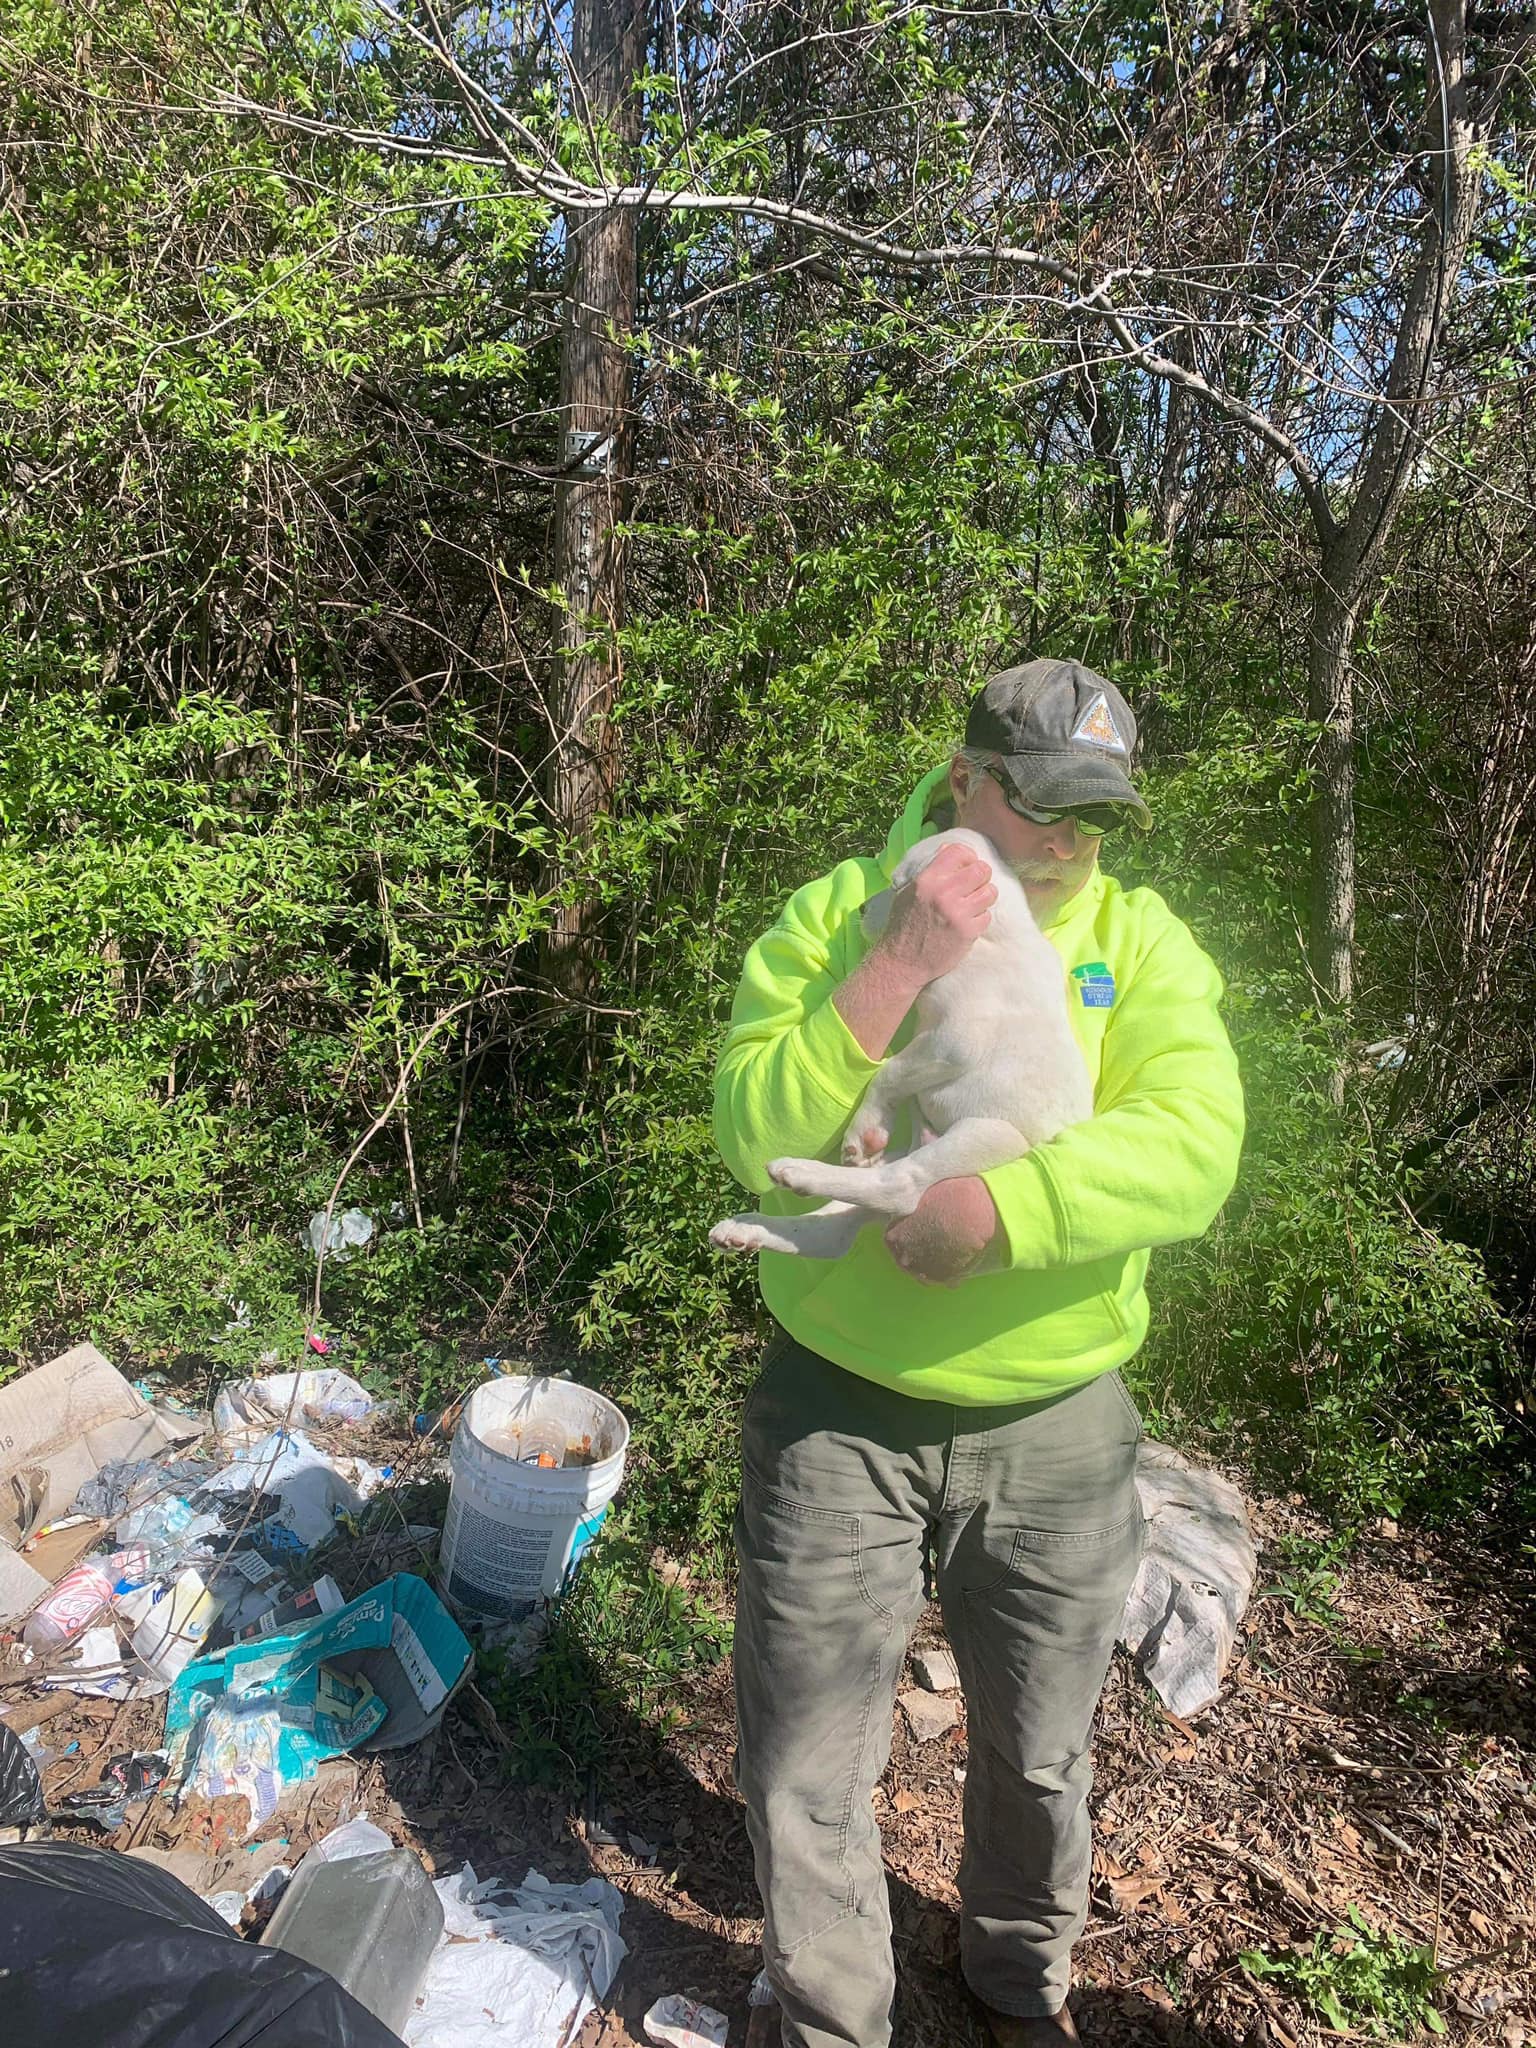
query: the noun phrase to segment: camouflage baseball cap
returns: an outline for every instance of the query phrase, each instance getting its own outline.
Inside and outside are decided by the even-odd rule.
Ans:
[[[1022,800],[1041,809],[1067,811],[1079,806],[1110,804],[1121,806],[1143,827],[1151,823],[1149,811],[1127,774],[1136,745],[1137,725],[1127,702],[1112,682],[1075,660],[1039,659],[992,676],[971,704],[964,733],[965,744],[996,754]]]

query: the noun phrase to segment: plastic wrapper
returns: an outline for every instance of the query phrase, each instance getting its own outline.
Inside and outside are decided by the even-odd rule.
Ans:
[[[420,1740],[433,1726],[470,1667],[470,1644],[430,1588],[412,1574],[399,1574],[302,1630],[241,1644],[187,1666],[171,1688],[165,1734],[177,1785],[214,1798],[223,1792],[243,1792],[252,1808],[252,1829],[274,1810],[286,1788],[311,1776],[324,1758],[348,1749],[405,1746]]]
[[[724,2048],[728,2030],[728,2017],[705,2004],[675,1994],[663,1997],[654,2003],[644,2016],[644,2027],[647,2037],[660,2048]]]
[[[331,1534],[337,1514],[357,1512],[383,1476],[363,1460],[332,1460],[300,1431],[278,1428],[234,1454],[229,1463],[205,1482],[204,1493],[230,1495],[253,1492],[278,1498],[278,1510],[261,1528],[265,1548],[308,1551]]]

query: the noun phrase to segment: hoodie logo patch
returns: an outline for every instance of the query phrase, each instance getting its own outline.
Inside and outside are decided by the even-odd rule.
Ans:
[[[1071,971],[1071,978],[1079,993],[1082,1006],[1088,1009],[1109,1009],[1114,1003],[1115,983],[1112,971],[1105,962],[1097,961],[1074,967]]]
[[[1071,735],[1073,741],[1124,755],[1127,749],[1116,725],[1104,692],[1098,692],[1076,724]]]

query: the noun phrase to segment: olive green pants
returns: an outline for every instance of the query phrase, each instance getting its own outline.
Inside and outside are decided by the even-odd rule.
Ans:
[[[894,1697],[910,1629],[935,1586],[967,1699],[968,1743],[960,1888],[962,1969],[975,1994],[1000,2013],[1040,2016],[1060,2009],[1068,1989],[1071,1946],[1085,1922],[1089,1881],[1089,1732],[1142,1539],[1134,1472],[1140,1421],[1116,1373],[1047,1403],[977,1410],[912,1399],[845,1372],[779,1333],[744,1412],[744,1489],[735,1529],[740,1571],[735,1648],[739,1778],[765,1911],[764,1964],[782,2010],[785,2048],[886,2048],[894,1983],[890,1912],[871,1795],[889,1758]]]

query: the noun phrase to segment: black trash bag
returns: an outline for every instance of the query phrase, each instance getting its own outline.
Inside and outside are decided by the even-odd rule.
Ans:
[[[0,1847],[0,1978],[3,1982],[6,2048],[263,2048],[400,2048],[399,2040],[324,1972],[280,1950],[242,1942],[208,1905],[172,1874],[135,1858],[80,1844],[55,1841]]]
[[[23,1828],[36,1823],[44,1816],[45,1806],[41,1782],[34,1760],[19,1736],[7,1725],[0,1723],[0,1826]]]

